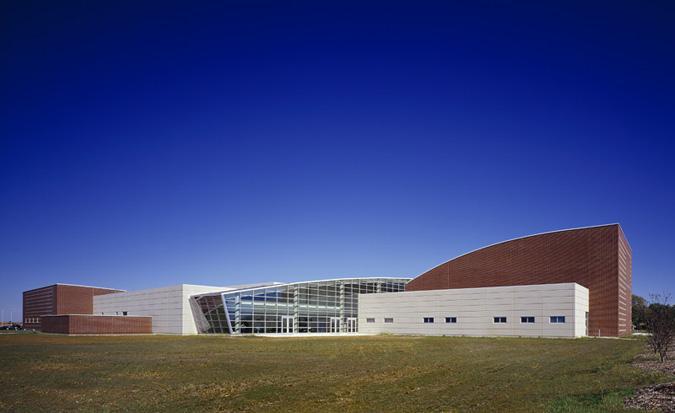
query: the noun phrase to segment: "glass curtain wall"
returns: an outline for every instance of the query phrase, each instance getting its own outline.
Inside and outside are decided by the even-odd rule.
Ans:
[[[208,323],[205,333],[249,334],[254,333],[325,333],[358,332],[358,294],[393,292],[403,291],[408,279],[398,278],[365,278],[363,279],[344,279],[294,283],[205,295],[193,297]]]

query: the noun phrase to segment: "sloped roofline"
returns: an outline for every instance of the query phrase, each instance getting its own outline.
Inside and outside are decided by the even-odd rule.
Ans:
[[[23,291],[26,292],[30,292],[56,286],[68,286],[86,288],[91,288],[95,289],[108,290],[118,292],[126,292],[126,290],[116,288],[112,288],[96,286],[85,285],[66,283],[55,283],[35,288],[28,290]]]
[[[524,239],[541,235],[572,231],[578,230],[617,226],[623,233],[620,223],[612,223],[599,225],[578,227],[556,230],[542,232],[509,239],[484,246],[459,255],[455,257],[434,266],[423,272],[409,281],[411,282],[424,275],[430,271],[438,267],[460,258],[467,255],[495,246],[518,240]],[[628,241],[624,233],[624,237],[628,243]]]
[[[271,285],[228,290],[210,292],[192,295],[192,297],[199,296],[213,295],[225,293],[231,293],[242,292],[265,288],[273,288],[286,286],[299,284],[303,284],[324,282],[337,281],[360,280],[372,281],[373,280],[401,280],[409,282],[413,279],[409,277],[354,277],[334,278],[303,281],[299,281],[284,283],[276,283]]]

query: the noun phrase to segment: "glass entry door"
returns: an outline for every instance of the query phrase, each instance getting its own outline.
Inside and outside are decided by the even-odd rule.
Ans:
[[[330,320],[330,330],[328,330],[332,333],[339,333],[340,331],[340,321],[341,321],[339,317],[331,317]]]
[[[293,316],[281,316],[281,333],[293,333],[293,327],[294,321]]]
[[[347,323],[347,332],[357,332],[357,319],[355,318],[351,318],[351,317],[346,319]]]

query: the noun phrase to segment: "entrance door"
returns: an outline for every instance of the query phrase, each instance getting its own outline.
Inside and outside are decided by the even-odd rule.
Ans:
[[[357,319],[355,318],[350,318],[347,318],[347,332],[353,333],[351,332],[357,332]]]
[[[341,321],[339,317],[331,317],[330,320],[330,330],[328,330],[332,333],[339,333],[340,331],[340,321]]]
[[[281,319],[281,333],[293,333],[293,325],[294,321],[293,316],[282,316]]]

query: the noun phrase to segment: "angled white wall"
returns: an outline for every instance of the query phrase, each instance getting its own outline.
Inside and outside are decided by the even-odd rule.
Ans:
[[[587,336],[591,332],[587,332],[587,321],[586,317],[589,311],[589,290],[579,284],[575,284],[575,302],[574,306],[575,316],[575,337]],[[596,334],[600,337],[600,331]]]
[[[380,333],[430,335],[503,336],[578,337],[586,335],[585,315],[588,310],[588,289],[575,283],[551,284],[419,291],[359,295],[359,333],[375,334]],[[565,323],[551,323],[550,316],[565,316]],[[534,317],[534,323],[522,323],[520,317]],[[506,323],[494,323],[494,317],[506,317]],[[456,317],[456,323],[446,323],[446,317]],[[425,323],[423,318],[433,318],[434,323]],[[385,317],[391,321],[385,324]]]
[[[224,291],[231,289],[226,287],[208,286],[181,284],[181,285],[95,296],[93,306],[93,313],[107,315],[121,315],[125,312],[129,315],[152,316],[153,333],[166,334],[197,334],[197,331],[189,300],[191,295],[211,292]]]

